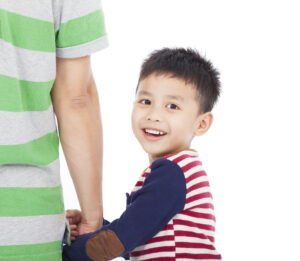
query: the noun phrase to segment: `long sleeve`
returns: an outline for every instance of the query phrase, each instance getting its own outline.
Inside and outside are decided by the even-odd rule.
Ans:
[[[99,261],[111,259],[115,257],[129,253],[138,246],[141,245],[150,239],[168,224],[169,221],[178,213],[183,210],[186,198],[186,185],[184,176],[180,167],[176,164],[166,159],[160,159],[152,163],[152,169],[141,188],[130,196],[127,208],[119,218],[95,232],[80,236],[69,248],[67,245],[64,249],[64,260],[94,260]]]

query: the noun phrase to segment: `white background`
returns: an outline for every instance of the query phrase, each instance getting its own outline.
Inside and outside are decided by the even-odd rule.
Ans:
[[[102,0],[110,44],[109,48],[97,53],[92,56],[93,71],[97,82],[101,106],[104,131],[104,216],[110,220],[117,218],[125,208],[125,193],[131,191],[141,172],[148,164],[147,157],[135,139],[131,129],[130,117],[140,65],[145,57],[153,50],[163,47],[190,47],[195,48],[212,61],[221,72],[222,94],[219,102],[213,111],[215,120],[211,130],[202,137],[195,139],[192,147],[198,150],[209,177],[215,205],[217,221],[216,246],[225,260],[231,261],[300,260],[299,248],[300,238],[300,216],[299,209],[300,191],[299,177],[300,173],[299,160],[300,153],[299,92],[300,82],[299,78],[300,44],[299,31],[300,19],[297,1],[261,1],[141,0]],[[78,204],[61,149],[61,170],[66,208],[78,208]]]

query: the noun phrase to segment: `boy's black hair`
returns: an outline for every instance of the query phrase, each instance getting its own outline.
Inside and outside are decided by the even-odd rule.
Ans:
[[[176,48],[172,49],[168,48],[162,48],[164,49],[157,50],[151,53],[149,57],[143,62],[141,69],[138,83],[152,74],[165,75],[169,75],[183,80],[187,83],[192,84],[196,87],[200,105],[200,111],[202,113],[211,111],[220,94],[220,86],[219,73],[216,68],[214,68],[211,62],[204,58],[195,50],[188,48],[187,49],[181,48]]]

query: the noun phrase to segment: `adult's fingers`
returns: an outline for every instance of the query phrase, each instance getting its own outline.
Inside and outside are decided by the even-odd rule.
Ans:
[[[78,226],[73,224],[71,224],[70,227],[70,235],[71,241],[75,241],[73,240],[77,239],[75,238],[79,236]]]
[[[69,221],[70,224],[76,224],[78,225],[81,221],[81,211],[75,209],[73,210],[67,210],[66,212],[66,216]]]

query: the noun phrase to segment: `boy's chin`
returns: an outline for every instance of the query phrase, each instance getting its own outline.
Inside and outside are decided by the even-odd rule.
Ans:
[[[168,155],[171,154],[169,151],[164,151],[153,150],[149,151],[145,151],[148,153],[149,159],[154,160],[161,158],[163,158],[163,157]]]

